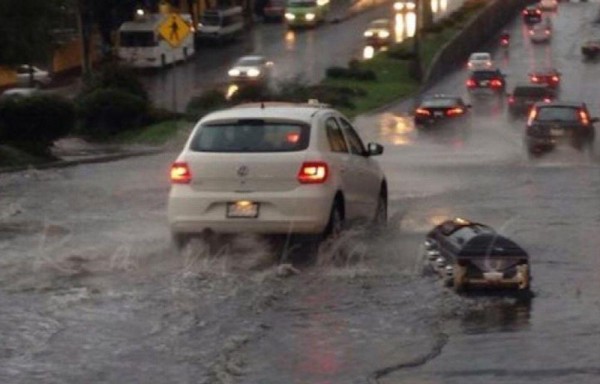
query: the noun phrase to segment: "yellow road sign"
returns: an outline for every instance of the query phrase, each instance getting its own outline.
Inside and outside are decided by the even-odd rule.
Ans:
[[[184,21],[180,15],[175,13],[172,13],[168,15],[163,23],[161,23],[158,29],[160,34],[173,48],[178,47],[191,31],[191,29],[187,22]]]

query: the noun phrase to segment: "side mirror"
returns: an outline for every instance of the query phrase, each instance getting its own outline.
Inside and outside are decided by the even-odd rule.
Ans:
[[[378,143],[370,142],[367,146],[367,155],[370,156],[375,156],[380,155],[384,152],[384,147]]]

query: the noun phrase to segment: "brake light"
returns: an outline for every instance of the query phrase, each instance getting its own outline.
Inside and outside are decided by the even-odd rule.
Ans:
[[[531,125],[533,121],[537,115],[538,112],[536,108],[531,108],[531,109],[529,113],[527,125]]]
[[[532,76],[531,79],[531,81],[535,83],[535,82],[539,82],[541,80],[536,76]]]
[[[508,102],[509,104],[513,104],[515,101],[514,95],[513,97],[512,95],[508,97]]]
[[[523,15],[527,15],[528,13],[528,11],[527,10],[523,10],[522,14],[523,12]]]
[[[422,108],[417,108],[415,112],[416,114],[420,115],[424,115],[428,116],[431,115],[431,112],[426,109]]]
[[[192,177],[188,164],[184,162],[175,162],[171,167],[170,174],[170,178],[172,183],[177,184],[190,184]]]
[[[535,12],[536,14],[541,15],[541,10],[537,9]]]
[[[549,35],[550,34],[550,30],[546,29],[545,32],[546,35]]]
[[[458,107],[454,108],[452,108],[447,110],[446,113],[449,116],[453,116],[460,115],[464,113],[464,111],[462,108]]]
[[[298,181],[302,184],[316,184],[323,183],[326,181],[329,172],[327,163],[319,161],[314,162],[304,162],[300,168],[297,177]]]
[[[549,103],[553,100],[550,98],[545,98],[542,100],[546,103]]]
[[[492,66],[492,62],[490,61],[486,61],[486,65],[487,67],[491,67]]]
[[[589,118],[584,110],[579,110],[579,114],[581,122],[584,125],[589,125]]]
[[[534,35],[534,31],[532,28],[530,31],[529,29],[529,34],[532,35]]]
[[[554,75],[555,76],[552,76],[551,80],[554,82],[559,82],[559,80],[560,80],[558,76]]]
[[[476,86],[476,82],[472,79],[468,79],[466,83],[466,86],[470,88]]]
[[[502,87],[502,81],[497,79],[493,79],[490,84],[494,88],[498,88]]]

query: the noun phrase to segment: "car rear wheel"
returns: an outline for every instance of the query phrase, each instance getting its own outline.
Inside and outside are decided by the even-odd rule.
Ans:
[[[330,215],[329,220],[322,238],[326,239],[338,237],[342,232],[344,223],[343,210],[340,200],[336,200],[333,205]]]
[[[387,194],[383,188],[380,193],[377,204],[374,220],[374,225],[376,229],[381,229],[385,227],[387,223],[388,215],[388,207]]]

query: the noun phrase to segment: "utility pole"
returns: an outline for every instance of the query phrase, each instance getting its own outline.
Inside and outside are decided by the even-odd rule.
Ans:
[[[77,20],[81,45],[81,68],[82,76],[85,76],[89,74],[91,70],[90,56],[91,34],[91,19],[88,7],[87,8],[86,0],[77,0]]]
[[[423,74],[421,59],[421,49],[420,49],[422,34],[422,13],[423,6],[422,2],[427,0],[416,0],[415,19],[415,32],[413,38],[413,52],[412,59],[410,63],[409,72],[411,77],[416,80],[420,82],[422,80]]]

